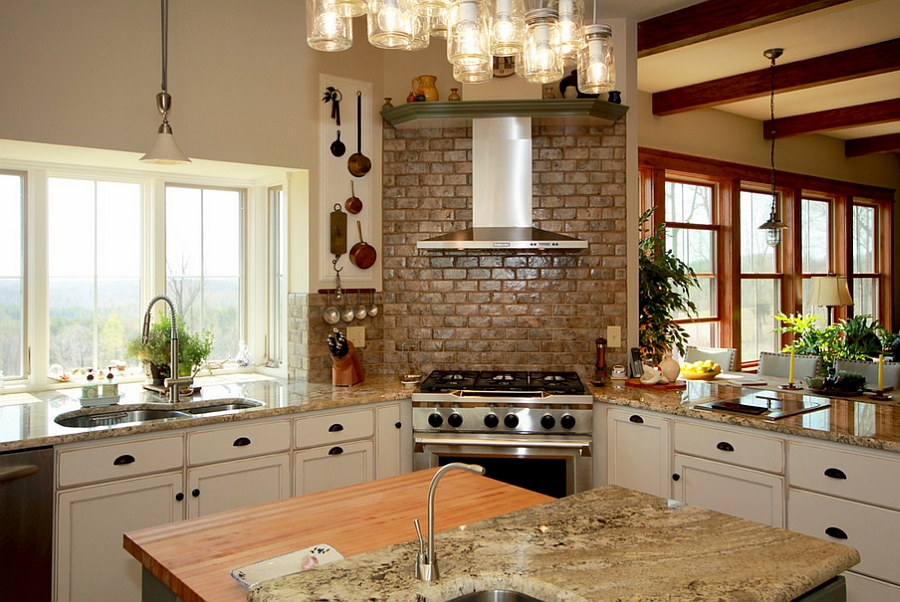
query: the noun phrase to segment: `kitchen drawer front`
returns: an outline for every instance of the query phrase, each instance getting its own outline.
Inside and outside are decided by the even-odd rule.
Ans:
[[[371,409],[348,411],[300,418],[295,421],[295,448],[308,448],[367,438],[372,438],[374,431],[374,417]]]
[[[791,442],[788,448],[789,478],[791,486],[854,500],[900,510],[900,489],[896,486],[900,481],[900,461],[803,443]]]
[[[184,460],[184,447],[182,435],[169,436],[102,445],[92,445],[88,447],[65,448],[59,449],[57,477],[58,487],[62,488],[110,480],[128,478],[171,470],[179,470],[183,468]]]
[[[193,466],[215,462],[239,459],[285,451],[290,448],[290,420],[279,420],[265,423],[249,422],[235,426],[190,432],[188,436],[188,463]]]
[[[738,432],[677,421],[674,426],[674,443],[675,451],[712,460],[746,467],[773,473],[782,474],[784,470],[784,441],[775,438]]]
[[[841,574],[845,577],[847,585],[847,602],[900,602],[900,586],[874,579],[849,571]]]
[[[896,542],[900,539],[900,513],[851,501],[799,490],[790,489],[788,504],[788,529],[855,548],[860,554],[861,562],[851,569],[856,572],[900,585],[900,564],[897,560]]]

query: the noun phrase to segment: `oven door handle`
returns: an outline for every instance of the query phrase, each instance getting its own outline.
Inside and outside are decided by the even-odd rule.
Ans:
[[[573,438],[567,438],[562,441],[552,441],[537,439],[485,439],[456,437],[450,438],[443,438],[422,436],[416,435],[414,439],[416,447],[431,445],[475,446],[486,447],[532,447],[566,449],[578,449],[583,457],[591,457],[591,439]]]

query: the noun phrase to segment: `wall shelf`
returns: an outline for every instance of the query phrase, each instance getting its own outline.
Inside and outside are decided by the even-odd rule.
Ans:
[[[381,115],[387,123],[398,129],[460,127],[470,127],[472,119],[484,117],[532,117],[535,123],[541,125],[590,125],[605,126],[614,124],[628,112],[627,106],[598,99],[572,99],[538,100],[518,100],[411,102],[382,111]]]

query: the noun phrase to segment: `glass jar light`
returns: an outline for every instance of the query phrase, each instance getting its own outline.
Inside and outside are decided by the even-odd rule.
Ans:
[[[523,0],[492,0],[491,15],[491,53],[495,56],[512,56],[520,54],[524,45],[525,22],[524,17],[525,12]]]
[[[368,0],[333,0],[337,9],[343,16],[354,17],[365,15],[368,10]]]
[[[307,0],[307,42],[310,47],[316,50],[331,52],[342,51],[351,47],[353,42],[352,33],[352,18],[342,14],[333,0]]]
[[[455,80],[461,83],[472,84],[483,83],[492,79],[493,75],[493,62],[491,57],[480,62],[474,62],[467,64],[453,65],[453,76]]]
[[[422,50],[428,47],[430,43],[430,21],[427,12],[425,15],[412,11],[410,17],[412,28],[411,39],[409,44],[404,50],[413,51]]]
[[[526,14],[526,29],[525,44],[522,56],[523,60],[522,75],[529,82],[542,84],[558,81],[563,78],[563,60],[557,51],[558,33],[558,20],[555,9],[547,8],[530,9]]]
[[[557,0],[559,39],[558,45],[560,56],[575,58],[578,52],[585,44],[583,24],[583,17],[584,9],[583,0]]]
[[[596,24],[584,26],[586,43],[579,52],[578,58],[577,83],[579,91],[586,94],[597,94],[612,91],[615,86],[615,65],[613,47],[611,36],[612,32],[610,26],[603,24]]]
[[[410,8],[407,0],[372,0],[367,16],[368,40],[374,46],[387,49],[408,47],[412,40],[412,22],[410,18]]]
[[[428,16],[436,12],[442,12],[446,13],[451,7],[451,0],[412,0],[410,4],[414,11],[424,16]]]
[[[448,10],[444,10],[442,11],[429,11],[428,15],[429,23],[429,36],[432,38],[439,38],[446,39],[448,35],[447,26]]]
[[[476,65],[491,60],[488,14],[485,4],[480,0],[455,0],[448,15],[448,33],[447,52],[448,60],[454,65]]]

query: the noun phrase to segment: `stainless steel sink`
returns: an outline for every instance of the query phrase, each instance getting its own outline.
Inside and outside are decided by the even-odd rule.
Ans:
[[[447,602],[543,602],[543,601],[519,592],[504,590],[484,590],[467,594],[452,599]]]
[[[116,409],[97,413],[84,414],[80,411],[74,413],[62,414],[55,419],[56,423],[64,427],[87,428],[106,426],[115,426],[123,424],[191,417],[191,414],[172,410],[154,409],[132,410]]]
[[[221,401],[213,404],[186,408],[182,410],[193,415],[198,415],[214,413],[223,413],[232,412],[250,409],[259,408],[263,406],[262,402],[251,400],[228,400],[224,402]]]

